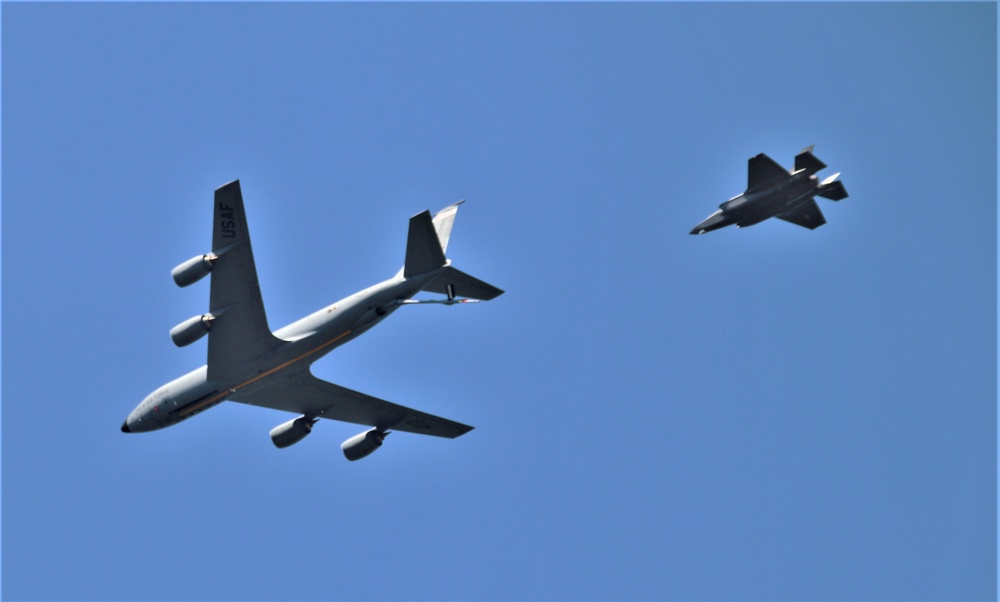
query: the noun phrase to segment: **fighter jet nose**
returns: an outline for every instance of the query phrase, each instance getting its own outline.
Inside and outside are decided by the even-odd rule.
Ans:
[[[719,209],[714,213],[693,228],[689,233],[693,235],[703,234],[708,232],[725,226],[733,222],[725,216],[723,210]]]
[[[124,433],[130,433],[132,432],[128,425],[127,419],[122,425],[120,430]]]

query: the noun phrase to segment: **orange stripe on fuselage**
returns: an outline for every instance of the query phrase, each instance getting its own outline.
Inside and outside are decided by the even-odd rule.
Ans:
[[[347,330],[329,341],[297,357],[252,378],[238,385],[232,387],[221,394],[210,398],[202,402],[185,409],[179,413],[183,419],[191,414],[209,405],[217,402],[240,389],[256,382],[306,358],[333,344],[351,333],[351,330]]]

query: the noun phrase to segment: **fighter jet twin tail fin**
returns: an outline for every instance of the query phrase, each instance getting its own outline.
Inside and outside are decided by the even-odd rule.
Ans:
[[[817,173],[828,166],[812,154],[813,146],[811,145],[799,153],[795,159],[795,172],[805,171],[810,175]],[[832,200],[837,201],[847,198],[848,194],[842,182],[836,180],[840,173],[837,173],[827,178],[821,183],[817,195]]]
[[[828,166],[812,154],[813,148],[812,145],[802,150],[795,158],[794,174],[804,170],[810,175],[817,173]]]

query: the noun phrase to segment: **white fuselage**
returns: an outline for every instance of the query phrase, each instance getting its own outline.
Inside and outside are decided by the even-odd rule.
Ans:
[[[370,329],[397,309],[400,302],[409,299],[440,274],[444,268],[405,279],[402,273],[334,303],[274,332],[274,336],[287,342],[244,366],[237,373],[209,376],[209,367],[205,365],[158,388],[144,399],[130,414],[122,426],[123,432],[138,432],[156,430],[173,425],[239,394],[259,391],[307,367],[326,354]]]

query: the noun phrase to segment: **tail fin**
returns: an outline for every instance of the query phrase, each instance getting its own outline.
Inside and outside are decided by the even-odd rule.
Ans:
[[[405,261],[403,272],[404,278],[428,272],[443,267],[446,262],[443,249],[430,214],[429,210],[414,216],[410,219]]]
[[[425,273],[444,266],[446,262],[444,254],[447,248],[458,207],[464,199],[439,211],[432,219],[429,210],[414,216],[410,219],[405,264],[402,272],[405,277]]]
[[[441,210],[432,219],[428,210],[410,218],[405,264],[401,273],[406,278],[444,268],[438,276],[424,286],[423,290],[434,293],[445,294],[450,300],[458,297],[481,300],[489,300],[501,295],[504,291],[457,269],[451,266],[444,253],[447,248],[458,207],[465,201],[460,201]]]
[[[452,229],[459,205],[465,202],[463,199],[439,211],[434,217],[432,221],[434,225],[442,251],[446,252]]]
[[[828,166],[812,154],[813,146],[809,146],[799,153],[795,158],[795,164],[794,171],[797,172],[804,170],[811,175],[823,169]]]

